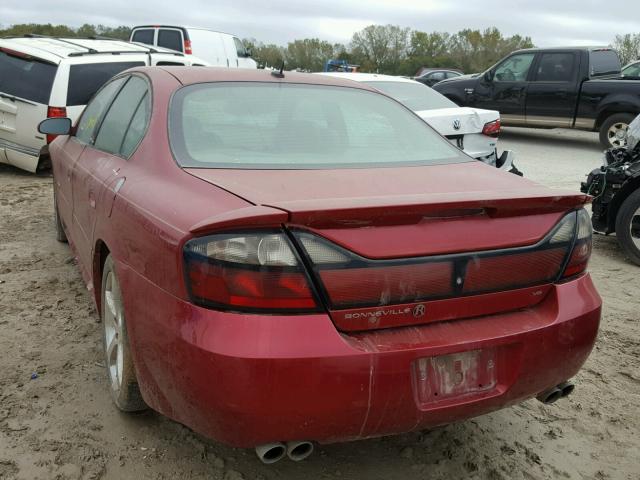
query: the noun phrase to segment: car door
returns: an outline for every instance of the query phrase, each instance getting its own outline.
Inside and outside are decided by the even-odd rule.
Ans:
[[[480,77],[473,92],[473,101],[472,106],[480,108],[496,110],[500,112],[503,123],[514,125],[525,125],[525,111],[527,90],[530,72],[536,54],[532,52],[527,52],[511,55],[490,71]]]
[[[532,126],[572,127],[578,94],[578,76],[580,56],[576,51],[542,53],[536,63],[531,81],[528,87],[526,98],[526,124]]]
[[[432,86],[441,81],[445,79],[445,73],[441,71],[438,71],[427,74],[426,79],[426,85],[431,86]]]
[[[88,144],[75,164],[73,172],[73,212],[77,252],[83,265],[89,269],[93,253],[93,235],[97,216],[101,214],[109,215],[113,197],[109,190],[117,181],[130,153],[127,141],[127,134],[137,111],[144,102],[149,90],[147,82],[142,76],[131,75],[123,79],[124,83],[100,120],[92,142]]]
[[[131,36],[131,41],[134,42],[141,43],[149,45],[155,45],[155,36],[156,28],[140,28],[134,30]]]
[[[165,48],[184,53],[184,44],[183,33],[180,29],[170,28],[163,28],[158,29],[157,43],[156,41],[157,46]]]
[[[73,186],[72,186],[74,167],[87,145],[93,143],[98,126],[101,120],[116,94],[125,82],[125,78],[119,78],[104,85],[89,102],[77,123],[74,135],[69,136],[62,147],[58,149],[60,154],[53,161],[54,182],[59,215],[67,231],[71,230],[71,240],[75,246],[76,242],[73,209]]]

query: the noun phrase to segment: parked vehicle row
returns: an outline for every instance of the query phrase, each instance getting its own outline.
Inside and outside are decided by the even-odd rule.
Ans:
[[[591,225],[585,209],[588,195],[550,189],[473,160],[436,132],[408,108],[369,85],[333,76],[251,70],[160,66],[133,68],[110,79],[90,102],[74,128],[69,118],[46,119],[39,127],[43,135],[61,135],[50,144],[59,240],[68,239],[103,320],[105,363],[113,402],[124,411],[152,408],[211,438],[236,446],[255,447],[260,460],[271,464],[286,455],[298,461],[311,453],[313,442],[337,442],[423,429],[483,414],[534,397],[549,404],[574,390],[568,380],[577,373],[595,344],[602,303],[586,269],[591,252]]]
[[[208,65],[205,61],[193,56],[186,56],[168,49],[147,47],[117,40],[64,38],[30,36],[13,38],[0,38],[0,132],[0,163],[6,163],[34,173],[43,163],[48,163],[48,146],[55,137],[42,135],[37,130],[38,123],[47,117],[67,117],[76,120],[89,100],[102,85],[113,76],[132,67],[150,65]]]
[[[434,88],[460,106],[494,109],[500,112],[503,125],[537,128],[572,128],[599,132],[601,144],[607,148],[624,146],[628,125],[640,111],[640,82],[622,78],[620,62],[615,50],[605,47],[599,48],[574,47],[568,48],[529,49],[516,51],[481,74],[462,76],[437,83]]]

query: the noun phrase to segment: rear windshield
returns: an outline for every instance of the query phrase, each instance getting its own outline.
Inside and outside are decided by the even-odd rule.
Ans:
[[[0,50],[0,92],[34,102],[41,104],[48,104],[54,79],[56,74],[57,69],[56,65],[28,58],[24,58],[8,54]]]
[[[157,45],[161,47],[182,52],[183,48],[182,35],[180,31],[171,29],[160,29],[158,34],[158,38]]]
[[[80,64],[70,66],[69,80],[67,96],[67,106],[71,106],[86,105],[95,92],[112,77],[125,70],[137,66],[143,66],[144,62],[116,62],[112,63]]]
[[[382,95],[361,89],[315,85],[284,84],[247,82],[243,83],[207,83],[188,86],[175,93],[170,107],[169,130],[172,149],[179,164],[184,167],[274,169],[299,169],[440,164],[472,160],[452,146],[418,117],[394,101]]]
[[[431,88],[419,83],[373,81],[371,82],[364,82],[394,98],[402,103],[413,111],[420,111],[444,108],[458,108],[456,104]]]
[[[590,52],[590,76],[619,73],[621,70],[621,66],[619,58],[615,50],[605,49],[603,50],[595,50]]]

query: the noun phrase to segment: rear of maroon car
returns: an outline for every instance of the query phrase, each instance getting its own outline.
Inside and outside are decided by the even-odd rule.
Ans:
[[[148,283],[146,306],[129,313],[139,326],[150,326],[136,354],[143,397],[152,407],[204,434],[232,445],[249,447],[276,441],[304,440],[322,442],[342,441],[423,429],[479,415],[528,399],[573,377],[594,347],[602,303],[586,270],[591,250],[591,227],[584,205],[589,198],[568,192],[553,191],[467,158],[406,110],[403,131],[416,129],[435,145],[436,159],[416,161],[388,137],[357,166],[341,161],[346,143],[330,126],[336,110],[356,130],[365,123],[357,118],[360,102],[371,102],[377,113],[405,107],[377,105],[379,94],[351,87],[288,83],[286,78],[252,86],[208,83],[189,84],[172,95],[169,135],[174,155],[183,171],[248,202],[245,210],[193,224],[181,247],[188,298],[177,298]],[[306,120],[294,119],[273,150],[265,147],[270,122],[280,122],[297,107],[288,100],[313,101],[316,90],[330,89],[336,103],[311,115],[320,101],[305,108]],[[194,117],[227,111],[223,123],[196,125]],[[301,140],[328,149],[320,161],[301,150]],[[376,164],[380,150],[387,157],[395,151],[401,162]],[[244,109],[251,112],[251,129],[241,130],[247,117],[231,125]],[[248,146],[255,163],[242,162]],[[216,152],[206,150],[211,143],[219,143]],[[301,163],[287,165],[289,155]],[[320,118],[327,115],[326,133]],[[223,102],[234,101],[233,112]],[[280,108],[280,116],[269,116]]]

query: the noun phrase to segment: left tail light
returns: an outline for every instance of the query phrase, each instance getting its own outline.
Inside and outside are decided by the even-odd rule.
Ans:
[[[191,42],[189,39],[185,39],[184,42],[184,53],[187,54],[192,54],[192,49]]]
[[[57,107],[49,106],[47,110],[47,118],[62,118],[67,117],[66,107]],[[51,143],[58,135],[53,135],[47,134],[46,137],[47,144]]]
[[[303,313],[318,310],[318,304],[302,264],[289,239],[284,233],[277,231],[242,234],[223,234],[193,239],[185,244],[184,251],[186,281],[192,300],[202,306],[240,311]]]
[[[482,134],[492,137],[497,138],[501,132],[501,123],[500,118],[496,120],[491,122],[486,123],[483,128]]]

